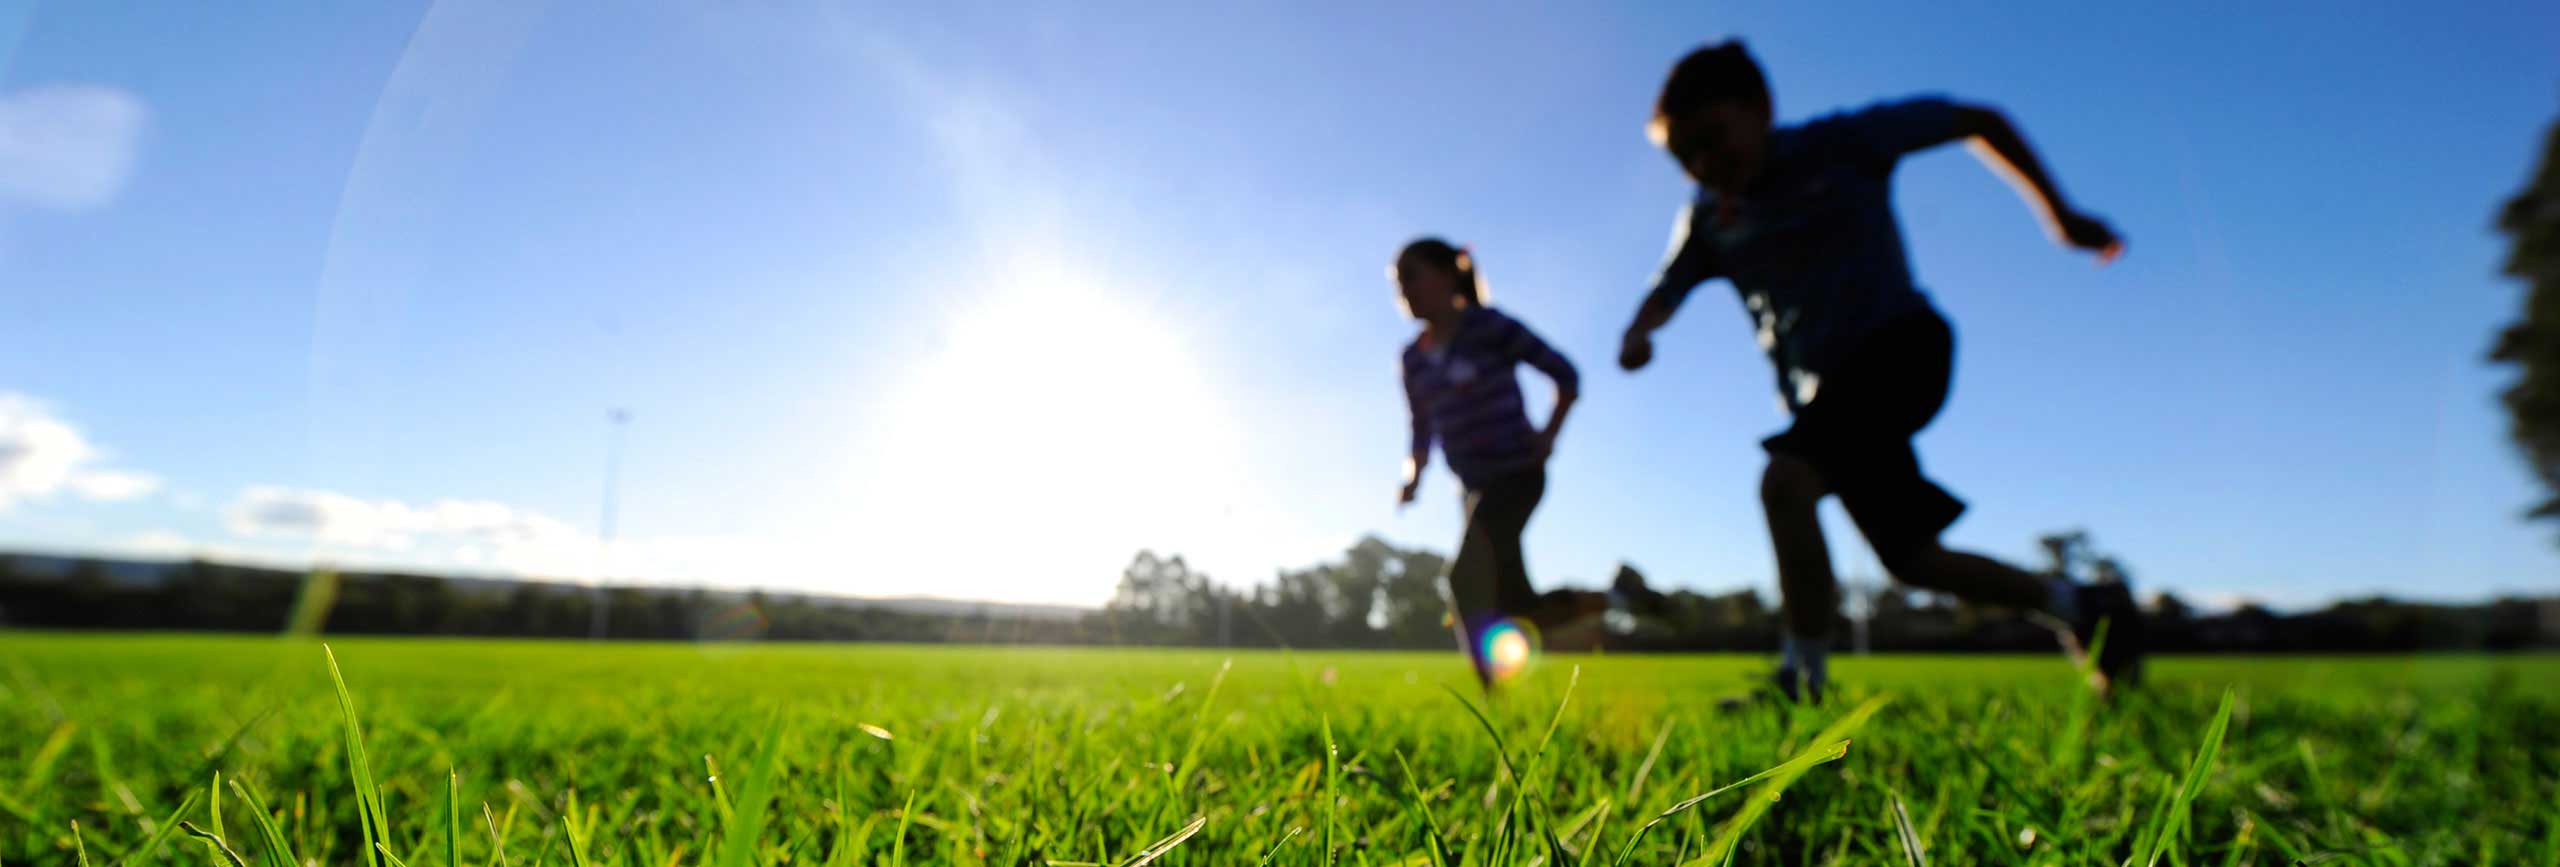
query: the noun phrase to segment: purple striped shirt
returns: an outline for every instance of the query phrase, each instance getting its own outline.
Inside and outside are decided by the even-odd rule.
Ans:
[[[1425,456],[1436,440],[1452,471],[1469,487],[1477,487],[1501,475],[1539,466],[1534,429],[1527,416],[1514,366],[1525,362],[1550,377],[1560,390],[1575,389],[1579,378],[1572,364],[1519,322],[1489,307],[1470,307],[1462,315],[1453,333],[1440,344],[1426,348],[1419,336],[1402,353],[1402,376],[1412,412],[1412,450]]]

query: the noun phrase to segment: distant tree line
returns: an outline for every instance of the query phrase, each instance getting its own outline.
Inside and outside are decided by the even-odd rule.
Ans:
[[[1431,551],[1399,548],[1371,536],[1354,545],[1338,560],[1276,575],[1272,582],[1242,589],[1212,581],[1175,557],[1140,552],[1102,613],[1116,639],[1136,644],[1440,649],[1454,646],[1437,580],[1446,560]],[[2375,598],[2342,601],[2315,611],[2285,614],[2252,604],[2228,612],[2201,613],[2171,593],[2149,599],[2149,634],[2155,649],[2171,652],[2391,652],[2560,648],[2560,598],[2501,598],[2484,604],[2426,604]],[[2055,647],[2053,633],[2010,612],[1986,609],[1881,581],[1851,587],[1835,636],[1861,636],[1870,650],[1916,652],[2042,652]],[[1671,590],[1666,616],[1625,623],[1621,646],[1631,651],[1765,652],[1779,645],[1778,607],[1751,588],[1711,594]],[[2128,568],[2117,558],[2097,551],[2088,532],[2073,530],[2041,536],[2045,572],[2088,582],[2130,581]]]
[[[287,571],[199,561],[161,565],[78,559],[35,569],[39,558],[0,556],[0,627],[586,638],[698,641],[744,640],[1337,648],[1445,649],[1454,645],[1438,580],[1447,562],[1436,552],[1402,548],[1370,536],[1332,560],[1242,587],[1210,579],[1179,556],[1140,551],[1123,572],[1110,600],[1098,610],[1060,611],[996,604],[906,602],[765,592],[580,585],[368,572]],[[2483,604],[2423,604],[2376,598],[2342,601],[2316,611],[2283,614],[2253,605],[2205,615],[2170,594],[2150,599],[2154,646],[2169,652],[2388,652],[2560,648],[2560,598],[2503,598]],[[2054,647],[2050,633],[2015,616],[1888,584],[1852,585],[1838,634],[1877,651],[2044,651]],[[1746,589],[1722,594],[1671,590],[1665,617],[1619,623],[1626,651],[1765,651],[1778,645],[1776,605]],[[2087,581],[2127,580],[2123,564],[2094,550],[2085,532],[2044,536],[2045,571]]]

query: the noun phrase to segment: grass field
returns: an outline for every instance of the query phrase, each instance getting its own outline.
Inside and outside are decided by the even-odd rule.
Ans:
[[[320,644],[276,639],[15,635],[0,635],[0,862],[225,864],[277,856],[337,866],[391,865],[1128,864],[1202,865],[1705,864],[2081,864],[2156,863],[2560,864],[2560,658],[2174,659],[2155,664],[2151,689],[2108,706],[2088,700],[2060,658],[1893,657],[1837,661],[1844,694],[1824,707],[1723,706],[1764,664],[1735,657],[1552,657],[1486,707],[1452,655],[738,645],[603,645],[437,640],[334,640],[345,702]],[[1747,779],[1658,822],[1667,809]]]

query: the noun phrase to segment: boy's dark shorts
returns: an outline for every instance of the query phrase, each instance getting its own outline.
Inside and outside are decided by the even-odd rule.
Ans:
[[[1822,374],[1813,401],[1797,410],[1790,428],[1762,442],[1768,452],[1802,459],[1817,469],[1827,489],[1838,496],[1862,534],[1887,564],[1915,547],[1932,542],[1965,511],[1964,503],[1924,476],[1910,439],[1933,419],[1946,400],[1952,371],[1953,336],[1947,322],[1932,310],[1897,318],[1867,336],[1845,362]]]

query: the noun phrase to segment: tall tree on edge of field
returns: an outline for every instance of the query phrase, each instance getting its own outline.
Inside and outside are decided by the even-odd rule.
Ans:
[[[2491,354],[2492,360],[2518,365],[2522,375],[2502,396],[2512,416],[2511,432],[2550,497],[2529,511],[2532,518],[2560,518],[2560,123],[2556,123],[2546,134],[2542,156],[2526,187],[2504,205],[2497,224],[2514,242],[2504,271],[2528,283],[2521,318],[2501,334]]]

